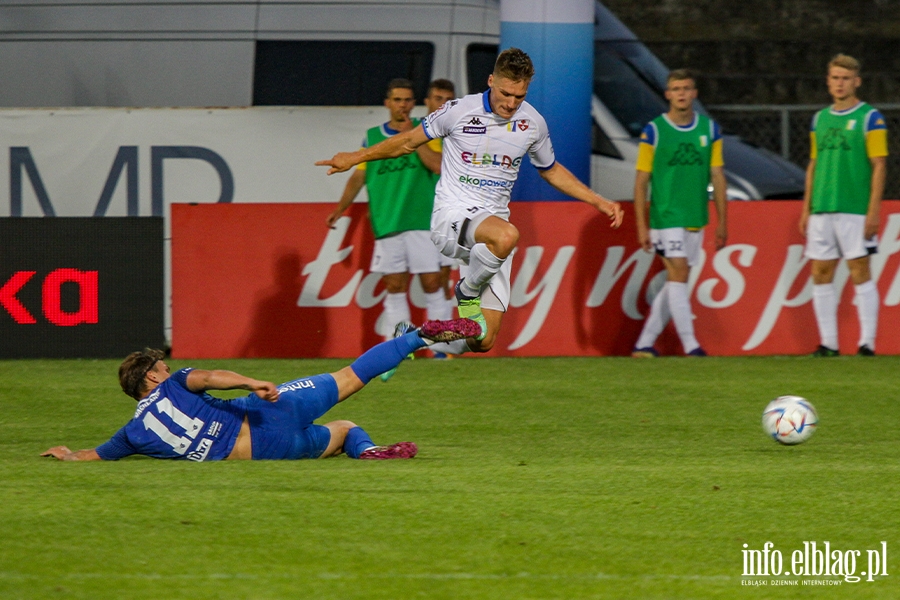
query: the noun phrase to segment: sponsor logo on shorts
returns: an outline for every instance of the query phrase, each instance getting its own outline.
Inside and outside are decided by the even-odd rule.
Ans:
[[[300,380],[286,383],[278,387],[278,392],[282,393],[290,391],[295,391],[303,389],[315,388],[314,383],[309,379]]]
[[[189,460],[200,462],[205,460],[210,450],[214,440],[207,438],[202,438],[199,443],[198,447],[193,451],[187,454],[186,457]]]
[[[461,152],[461,158],[463,162],[474,166],[487,167],[497,167],[505,169],[516,169],[520,166],[523,156],[513,158],[507,155],[503,155],[483,153],[481,154],[470,152]]]
[[[217,421],[213,421],[207,430],[206,435],[213,437],[218,437],[219,432],[220,432],[222,427],[222,423]]]

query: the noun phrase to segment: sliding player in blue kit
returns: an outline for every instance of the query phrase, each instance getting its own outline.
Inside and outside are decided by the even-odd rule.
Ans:
[[[119,368],[120,383],[124,392],[139,402],[134,417],[108,441],[94,449],[71,451],[63,445],[52,448],[41,454],[63,460],[116,460],[135,454],[164,459],[184,459],[196,461],[232,459],[290,459],[325,458],[343,453],[357,459],[398,459],[415,457],[418,449],[413,442],[402,442],[388,446],[376,446],[365,431],[350,421],[342,420],[319,425],[313,423],[335,405],[363,388],[371,379],[396,366],[409,354],[434,342],[445,342],[470,337],[479,331],[479,326],[468,318],[446,321],[431,321],[370,349],[350,365],[334,373],[299,379],[278,386],[229,371],[184,368],[172,374],[163,360],[163,352],[149,349],[129,355]],[[245,389],[254,394],[228,401],[211,397],[206,390]]]

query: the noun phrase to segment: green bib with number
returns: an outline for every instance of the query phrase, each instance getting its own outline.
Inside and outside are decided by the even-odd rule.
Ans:
[[[651,186],[650,203],[650,228],[657,229],[676,227],[701,228],[709,222],[708,208],[709,198],[710,168],[712,156],[712,121],[707,117],[697,113],[694,126],[689,129],[677,128],[663,115],[653,120],[658,137],[655,148],[650,182]]]

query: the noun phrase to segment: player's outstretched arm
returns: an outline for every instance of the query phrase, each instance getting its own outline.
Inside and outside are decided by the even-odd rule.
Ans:
[[[191,391],[198,392],[213,390],[243,389],[254,392],[259,398],[272,402],[277,401],[279,393],[275,384],[270,382],[252,379],[231,371],[223,370],[202,370],[196,369],[189,372],[187,378],[187,386]]]
[[[41,454],[41,456],[48,457],[53,457],[59,460],[68,461],[91,461],[102,460],[95,449],[86,449],[73,452],[65,446],[58,446],[49,449]]]
[[[538,170],[543,179],[559,191],[574,198],[590,204],[610,217],[611,227],[618,228],[622,223],[624,213],[619,203],[610,201],[595,192],[585,185],[561,164],[557,162],[547,170]]]
[[[420,146],[429,140],[421,124],[414,129],[394,135],[379,143],[367,148],[363,148],[355,152],[345,153],[338,153],[328,160],[316,161],[315,166],[329,166],[328,175],[345,171],[360,163],[397,157],[413,152]]]

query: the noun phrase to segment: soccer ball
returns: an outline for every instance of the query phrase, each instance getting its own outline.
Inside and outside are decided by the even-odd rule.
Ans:
[[[786,445],[795,445],[806,441],[812,436],[818,426],[818,417],[814,406],[807,400],[801,396],[780,396],[768,404],[765,409],[762,416],[762,424],[764,431],[776,441]]]

